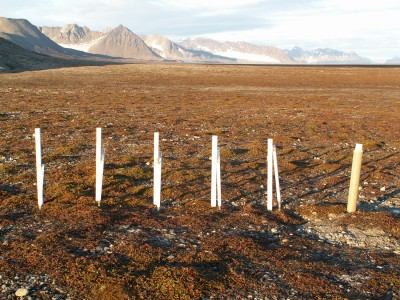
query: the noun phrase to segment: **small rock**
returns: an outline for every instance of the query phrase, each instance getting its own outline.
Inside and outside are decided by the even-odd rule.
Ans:
[[[27,296],[29,292],[28,290],[24,288],[21,288],[19,289],[15,292],[15,294],[18,298],[19,297],[23,297]]]
[[[381,187],[380,190],[381,191],[383,192],[386,191],[386,187]]]
[[[272,232],[270,233],[277,233],[278,231],[278,229],[274,228],[273,227],[270,231]]]
[[[168,260],[172,260],[176,257],[174,255],[170,255],[167,257]]]

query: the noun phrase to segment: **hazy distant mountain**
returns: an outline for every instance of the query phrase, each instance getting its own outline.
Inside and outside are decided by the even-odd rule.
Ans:
[[[332,49],[327,48],[323,49],[309,50],[305,50],[299,47],[296,47],[290,50],[285,50],[287,54],[299,63],[308,64],[369,64],[373,62],[366,58],[361,57],[354,52],[344,52]]]
[[[107,34],[103,32],[91,31],[87,26],[81,27],[76,24],[68,24],[62,27],[49,27],[45,26],[43,27],[39,27],[40,30],[53,41],[61,45],[66,44],[66,45],[73,44],[77,45],[80,44],[87,43],[105,36]]]
[[[179,42],[179,45],[188,49],[205,51],[210,52],[216,55],[237,59],[238,62],[247,63],[261,63],[284,64],[289,64],[296,62],[282,50],[278,48],[270,46],[261,46],[252,44],[245,42],[220,42],[207,38],[197,38],[191,39],[189,38]]]
[[[158,35],[142,35],[141,37],[146,44],[155,52],[162,57],[166,59],[174,60],[191,61],[199,61],[222,62],[235,62],[235,59],[228,58],[215,55],[209,52],[189,49],[183,47],[161,35],[157,34]]]
[[[394,57],[390,59],[385,62],[387,64],[400,64],[400,58],[399,56],[395,56],[397,57]]]

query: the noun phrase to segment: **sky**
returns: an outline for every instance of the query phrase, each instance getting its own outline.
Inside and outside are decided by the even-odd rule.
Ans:
[[[75,23],[81,26],[86,26],[93,30],[102,30],[116,27],[121,24],[138,34],[161,34],[173,40],[178,40],[188,37],[208,37],[222,41],[245,41],[260,45],[269,45],[288,50],[296,46],[309,50],[319,48],[330,48],[348,52],[353,51],[360,55],[381,63],[400,54],[400,0],[394,0],[263,0],[113,0],[0,0],[1,16],[11,18],[23,18],[38,26],[59,26]]]

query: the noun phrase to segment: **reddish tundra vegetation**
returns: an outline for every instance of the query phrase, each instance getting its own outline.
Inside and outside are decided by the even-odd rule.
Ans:
[[[399,299],[400,175],[400,136],[399,123],[400,101],[400,69],[387,67],[306,67],[155,64],[126,65],[67,68],[0,75],[0,298],[15,299],[17,292],[38,299]],[[282,210],[268,211],[266,207],[267,138],[273,138],[277,148],[282,198]],[[356,143],[363,143],[364,153],[361,174],[358,210],[355,214],[345,213],[353,150]],[[210,208],[211,162],[211,135],[218,135],[221,151],[222,209]],[[160,146],[163,156],[161,208],[158,212],[152,203],[153,183],[153,134],[160,131]],[[102,202],[99,208],[95,201],[95,127],[102,127],[105,158]],[[45,171],[44,204],[41,210],[37,208],[34,130],[41,127]]]

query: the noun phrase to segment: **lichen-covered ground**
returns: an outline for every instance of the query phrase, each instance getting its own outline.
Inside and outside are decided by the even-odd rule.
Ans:
[[[400,101],[400,67],[306,67],[157,64],[133,64],[114,66],[70,68],[0,75],[0,298],[13,299],[18,288],[26,288],[31,299],[377,299],[400,299],[399,219],[400,205],[400,136],[399,123]],[[273,138],[277,148],[283,202],[281,211],[266,209],[266,159],[268,138]],[[346,214],[346,205],[352,154],[355,143],[363,143],[364,151],[358,213]],[[218,134],[220,142],[223,204],[221,210],[210,207],[210,175],[211,137]],[[160,131],[160,147],[163,153],[162,188],[162,209],[158,212],[152,204],[152,178],[153,134]],[[45,178],[44,207],[38,211],[36,199],[36,180],[33,132],[35,127],[41,127]],[[95,127],[102,127],[105,156],[103,199],[99,208],[94,201],[95,177]]]

